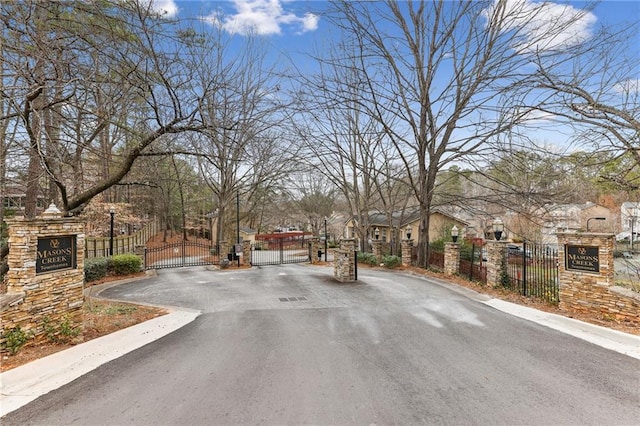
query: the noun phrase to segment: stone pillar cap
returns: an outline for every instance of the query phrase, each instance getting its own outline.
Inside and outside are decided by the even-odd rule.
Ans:
[[[47,217],[51,218],[52,217],[61,217],[62,213],[53,202],[52,202],[44,212],[43,211],[42,217]]]

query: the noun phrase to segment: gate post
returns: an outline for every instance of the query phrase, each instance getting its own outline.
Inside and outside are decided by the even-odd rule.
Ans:
[[[356,257],[354,256],[355,250],[355,239],[343,239],[340,244],[340,248],[334,252],[334,276],[336,280],[343,283],[346,282],[354,282],[356,279]]]
[[[460,256],[459,243],[447,242],[444,248],[444,273],[449,275],[453,275],[458,274],[460,266]]]
[[[412,262],[412,258],[413,240],[411,239],[406,239],[401,241],[401,252],[402,264],[405,266],[411,266]]]
[[[242,257],[243,259],[242,264],[246,266],[250,266],[252,261],[251,256],[251,241],[247,240],[243,240],[242,245],[243,250],[242,253]]]
[[[309,239],[311,247],[310,248],[310,260],[311,264],[315,264],[320,262],[320,260],[321,260],[319,255],[322,251],[319,238],[315,237],[313,237]]]
[[[382,262],[383,254],[383,242],[380,240],[372,240],[371,243],[372,252],[375,257],[376,257],[378,265]]]
[[[502,241],[488,240],[486,244],[487,262],[486,260],[487,276],[487,283],[489,286],[496,287],[501,286],[504,274],[506,274],[506,249],[507,241]]]
[[[223,262],[222,261],[227,259],[227,255],[229,251],[229,246],[227,241],[219,241],[219,262]]]

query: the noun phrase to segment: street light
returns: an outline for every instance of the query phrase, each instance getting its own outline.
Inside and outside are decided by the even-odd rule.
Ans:
[[[453,243],[457,243],[459,232],[458,226],[454,225],[451,230],[451,235]]]
[[[379,239],[380,231],[378,227],[377,226],[374,230],[374,235],[376,240],[378,240]]]
[[[406,230],[406,234],[407,240],[410,240],[411,238],[412,233],[412,229],[410,225],[407,225]]]
[[[109,251],[109,255],[113,257],[114,236],[114,223],[115,209],[112,205],[109,210],[110,216],[110,232]]]
[[[588,218],[587,221],[586,231],[589,232],[589,223],[591,220],[595,220],[602,221],[606,220],[606,217],[590,217],[592,218]]]
[[[493,222],[492,227],[493,227],[494,237],[497,242],[501,239],[503,231],[504,231],[504,224],[500,218],[496,218]]]
[[[327,236],[327,218],[325,215],[324,220],[324,248],[325,262],[327,262],[327,251],[328,247]]]

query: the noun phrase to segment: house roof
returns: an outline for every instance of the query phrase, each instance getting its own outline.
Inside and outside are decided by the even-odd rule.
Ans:
[[[403,210],[396,211],[391,214],[391,226],[401,228],[420,220],[420,212],[418,207],[411,207]],[[371,211],[369,214],[369,222],[371,226],[381,226],[385,227],[389,226],[389,220],[387,214],[377,211]],[[465,225],[466,226],[470,224],[466,221],[459,218],[441,208],[435,208],[431,210],[431,214],[439,214],[451,219],[452,220]],[[358,221],[356,217],[353,217],[354,221]]]

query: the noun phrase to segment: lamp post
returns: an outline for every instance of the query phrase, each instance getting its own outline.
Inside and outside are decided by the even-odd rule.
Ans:
[[[630,242],[631,248],[630,250],[633,255],[634,249],[634,227],[638,214],[638,209],[636,208],[632,208],[631,211],[631,229]]]
[[[376,240],[378,240],[379,239],[380,231],[378,227],[377,226],[374,230],[374,235]]]
[[[113,256],[114,238],[114,223],[115,209],[112,205],[109,210],[110,216],[110,230],[109,251],[109,256]]]
[[[603,221],[607,219],[604,217],[590,217],[592,218],[588,218],[587,221],[586,231],[589,232],[589,223],[592,219],[593,220]]]
[[[237,246],[241,245],[240,244],[240,214],[239,210],[240,204],[239,193],[239,189],[236,193],[236,217],[237,239]],[[240,257],[239,257],[237,252],[237,248],[234,248],[234,256],[236,257],[237,261],[237,266],[240,267]]]
[[[407,225],[406,230],[406,234],[407,240],[410,240],[411,238],[412,233],[412,229],[410,225]]]
[[[453,243],[457,243],[459,232],[458,226],[454,225],[451,230],[451,235]]]
[[[324,220],[324,248],[325,262],[327,262],[327,251],[328,247],[327,236],[327,218],[325,215]]]
[[[503,231],[504,231],[504,224],[500,218],[496,218],[493,222],[492,227],[493,227],[494,237],[497,242],[501,239]]]

